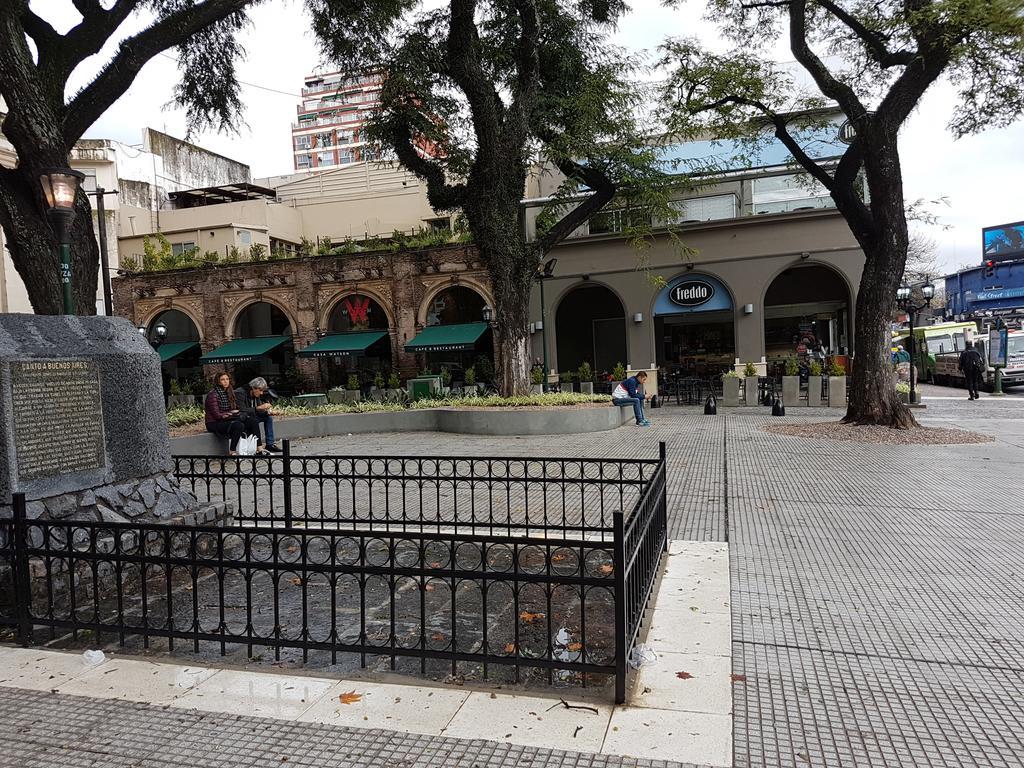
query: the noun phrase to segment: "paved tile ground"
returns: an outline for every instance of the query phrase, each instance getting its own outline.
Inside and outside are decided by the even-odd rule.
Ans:
[[[899,447],[825,442],[767,434],[759,428],[770,420],[765,409],[740,409],[705,418],[696,408],[654,411],[655,428],[625,428],[597,435],[513,439],[429,434],[374,435],[374,452],[400,454],[654,456],[659,438],[670,445],[670,538],[728,542],[731,568],[734,748],[736,766],[1024,766],[1024,609],[1024,396],[969,402],[960,390],[923,387],[928,410],[919,414],[923,423],[976,429],[997,439],[984,445]],[[255,718],[174,712],[125,703],[84,704],[71,697],[6,690],[0,700],[1,766],[278,765],[291,747],[288,764],[374,766],[655,765],[496,744],[291,724],[270,724]],[[304,443],[306,453],[358,453],[368,438],[341,437]],[[836,411],[789,408],[788,420],[836,418]]]

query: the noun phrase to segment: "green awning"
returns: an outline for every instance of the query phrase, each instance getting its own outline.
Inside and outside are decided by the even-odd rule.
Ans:
[[[405,351],[412,352],[457,351],[472,350],[479,339],[489,327],[487,323],[479,322],[463,324],[430,326],[425,328],[414,338],[405,345]]]
[[[352,332],[332,334],[324,337],[297,353],[301,357],[332,357],[358,354],[363,352],[369,347],[387,336],[387,331],[357,331]]]
[[[203,355],[199,360],[205,364],[228,362],[235,362],[252,360],[265,355],[277,347],[291,340],[291,336],[273,336],[233,340]]]
[[[193,341],[187,341],[185,342],[178,342],[164,343],[159,346],[158,351],[160,356],[161,362],[167,362],[199,346],[199,342]]]

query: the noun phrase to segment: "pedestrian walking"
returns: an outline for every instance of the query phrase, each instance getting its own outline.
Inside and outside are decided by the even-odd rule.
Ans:
[[[965,347],[959,358],[958,366],[965,378],[970,400],[974,400],[979,398],[978,390],[983,381],[985,363],[980,353],[974,346],[973,342],[967,340]]]

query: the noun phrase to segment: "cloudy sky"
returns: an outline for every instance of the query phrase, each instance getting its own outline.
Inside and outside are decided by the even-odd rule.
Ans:
[[[1024,171],[1024,120],[1007,129],[990,131],[954,142],[944,127],[957,97],[950,87],[941,84],[928,94],[903,131],[901,143],[907,200],[948,198],[948,204],[932,209],[941,219],[943,227],[917,227],[937,242],[940,264],[950,269],[980,262],[981,227],[1024,219],[1024,202],[1019,190]],[[304,76],[322,64],[300,0],[269,0],[252,11],[253,24],[244,37],[249,57],[238,66],[247,113],[235,136],[211,134],[191,137],[200,145],[250,164],[255,178],[292,171],[290,132]],[[184,138],[184,115],[166,106],[177,78],[177,65],[172,56],[160,56],[148,64],[124,97],[96,123],[86,136],[115,139],[133,144],[141,141],[141,128],[147,125]],[[680,9],[665,9],[658,0],[631,0],[633,12],[621,22],[617,35],[618,44],[634,50],[655,48],[666,35],[699,36],[708,41],[715,38],[714,27],[701,19],[703,2],[692,0]],[[63,30],[79,20],[70,0],[33,0],[33,8]],[[75,74],[78,87],[91,75],[88,65]],[[114,47],[110,44],[96,59],[108,58]]]

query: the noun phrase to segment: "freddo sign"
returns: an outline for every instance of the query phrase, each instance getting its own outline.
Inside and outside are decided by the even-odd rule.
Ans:
[[[685,307],[696,307],[708,302],[714,295],[715,291],[714,286],[707,282],[696,280],[689,280],[681,283],[673,287],[668,295],[673,304]]]

